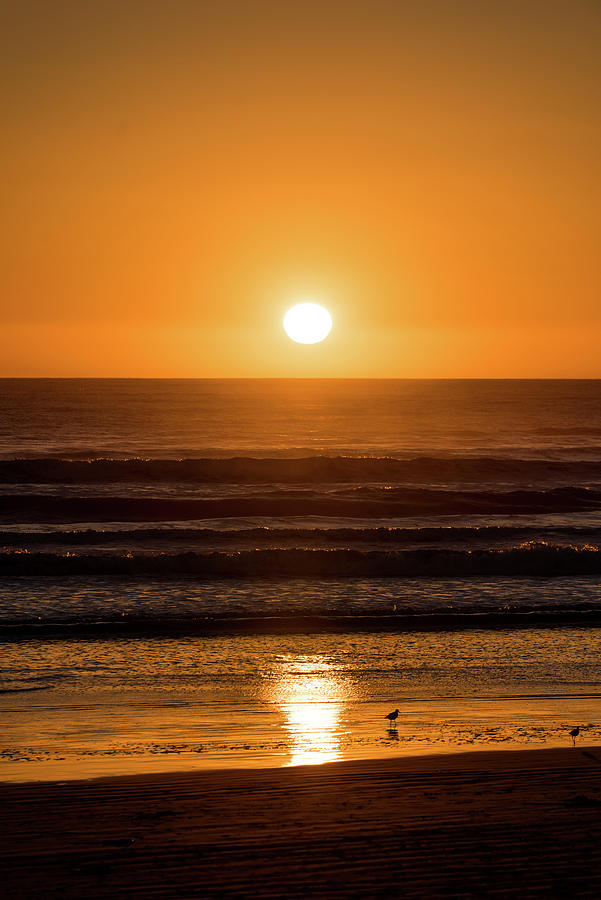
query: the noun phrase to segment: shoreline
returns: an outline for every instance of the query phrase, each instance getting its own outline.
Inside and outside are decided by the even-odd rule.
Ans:
[[[448,746],[432,744],[431,748],[398,748],[395,753],[375,747],[352,755],[342,755],[334,760],[325,754],[321,760],[291,762],[289,755],[273,753],[243,759],[238,756],[230,764],[225,757],[216,757],[198,764],[194,753],[190,753],[178,764],[174,759],[165,765],[160,762],[161,754],[149,754],[142,760],[138,755],[131,763],[110,753],[99,764],[91,765],[88,760],[76,759],[68,761],[64,758],[41,763],[27,762],[22,766],[23,776],[8,776],[0,770],[0,793],[6,787],[34,787],[121,782],[154,781],[165,779],[180,779],[212,777],[245,777],[247,773],[277,773],[282,771],[313,770],[333,771],[337,766],[362,768],[369,766],[385,769],[389,766],[409,771],[427,769],[447,770],[455,762],[468,768],[475,765],[467,759],[491,757],[499,760],[518,754],[532,755],[557,752],[576,751],[598,753],[601,766],[601,744],[578,745],[574,748],[566,743],[539,743],[527,748],[516,741],[501,747],[492,743],[485,743],[479,746]],[[38,777],[31,777],[24,773],[28,766],[43,774]],[[84,773],[73,777],[68,774],[70,770],[78,770]]]
[[[390,896],[396,890],[408,897],[556,896],[598,896],[601,891],[601,745],[562,749],[477,751],[448,754],[356,760],[265,769],[221,769],[48,782],[6,783],[0,785],[4,814],[0,821],[0,857],[8,898],[107,896],[205,897]]]
[[[123,782],[200,779],[215,777],[234,778],[252,773],[260,773],[264,775],[298,771],[332,773],[343,775],[345,770],[362,770],[369,766],[394,771],[399,768],[410,772],[454,770],[457,766],[463,769],[477,769],[482,763],[503,764],[504,760],[510,763],[516,761],[539,763],[548,755],[579,754],[601,766],[601,744],[581,745],[577,743],[575,747],[545,747],[537,746],[529,749],[515,748],[492,749],[488,746],[483,748],[455,749],[442,752],[414,752],[402,754],[368,756],[325,761],[320,763],[278,764],[226,766],[217,764],[213,767],[183,769],[167,769],[154,771],[67,778],[63,777],[43,780],[11,781],[0,781],[0,794],[6,788],[37,786],[93,784],[108,784]]]

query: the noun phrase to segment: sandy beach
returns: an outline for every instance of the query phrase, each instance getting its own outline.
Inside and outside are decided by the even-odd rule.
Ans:
[[[0,863],[5,896],[14,898],[137,897],[375,897],[599,896],[601,889],[601,747],[493,752],[340,762],[317,766],[166,774],[65,782],[5,784],[0,787],[2,806]]]

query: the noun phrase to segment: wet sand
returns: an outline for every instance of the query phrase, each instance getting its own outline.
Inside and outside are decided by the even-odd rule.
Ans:
[[[174,897],[489,897],[599,896],[601,892],[601,747],[556,750],[492,752],[355,761],[289,768],[160,774],[84,781],[0,785],[0,859],[4,896],[17,898]]]

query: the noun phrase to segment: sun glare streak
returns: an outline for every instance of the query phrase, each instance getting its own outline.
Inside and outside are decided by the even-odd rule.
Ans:
[[[342,742],[345,732],[342,725],[343,699],[347,699],[348,689],[346,680],[341,681],[340,672],[333,669],[323,656],[287,656],[280,659],[281,677],[274,683],[272,699],[279,707],[283,715],[283,727],[287,734],[290,753],[289,765],[320,764],[341,758]]]
[[[296,701],[281,705],[286,718],[284,726],[289,735],[291,743],[291,755],[288,765],[318,764],[334,761],[340,758],[340,720],[341,704],[333,702],[327,703],[318,703],[311,701]]]

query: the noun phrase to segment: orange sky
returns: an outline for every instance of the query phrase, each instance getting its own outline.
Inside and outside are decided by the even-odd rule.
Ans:
[[[596,0],[477,0],[473,2],[314,0],[187,2],[36,2],[9,0],[3,4],[1,59],[5,193],[0,276],[0,376],[140,376],[601,377],[599,227],[601,68],[601,7]],[[280,327],[284,311],[297,299],[314,299],[329,307],[336,324],[323,345],[293,345]]]

